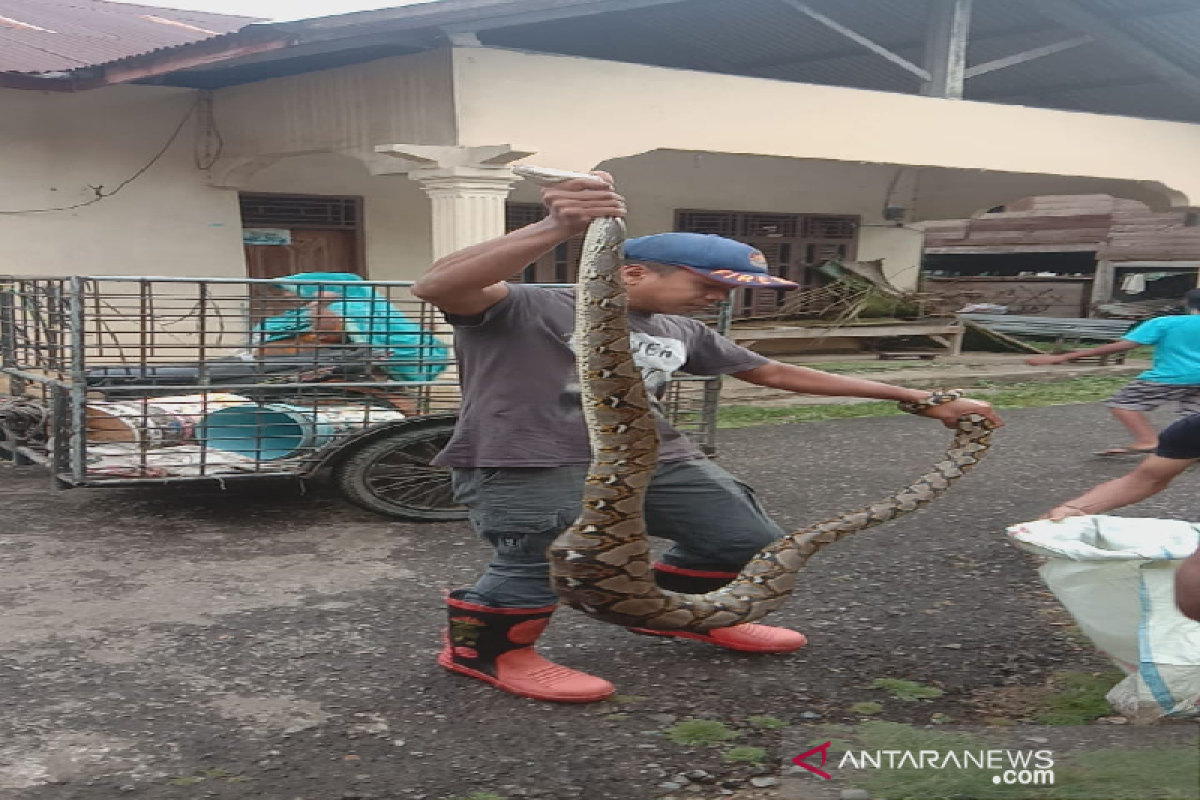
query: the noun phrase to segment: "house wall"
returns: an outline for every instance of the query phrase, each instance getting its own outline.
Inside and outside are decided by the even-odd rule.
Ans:
[[[164,146],[196,100],[194,91],[156,87],[122,86],[93,92],[66,94],[0,90],[0,140],[4,140],[4,156],[0,164],[0,210],[27,212],[0,214],[0,272],[30,275],[94,274],[179,276],[184,275],[241,276],[242,264],[238,210],[234,193],[208,186],[205,173],[194,166],[194,117],[184,124],[178,137],[157,162],[113,196],[75,210],[52,212],[34,211],[83,203],[96,196],[90,185],[111,192],[146,165]]]
[[[538,150],[538,160],[564,168],[587,169],[604,160],[664,148],[704,152],[748,153],[856,163],[867,162],[920,167],[919,220],[961,216],[1018,197],[1056,192],[1051,187],[1066,177],[1071,187],[1058,193],[1104,193],[1178,206],[1200,204],[1200,148],[1195,147],[1200,125],[904,95],[483,48],[454,50],[455,87],[460,109],[459,138],[466,145],[513,141]],[[954,199],[952,207],[935,201],[938,193]]]
[[[456,145],[455,95],[449,50],[438,50],[220,89],[216,93],[216,110],[226,145],[224,155],[230,158],[276,153],[289,154],[345,149],[371,150],[375,145],[393,143]]]
[[[349,157],[332,154],[315,154],[282,160],[254,174],[243,187],[243,191],[295,194],[353,195],[363,197],[365,247],[368,278],[379,280],[412,280],[422,274],[432,262],[430,234],[430,203],[419,185],[404,175],[372,176],[361,162]]]
[[[191,117],[162,157],[115,196],[72,211],[0,215],[0,272],[244,276],[236,191],[361,195],[365,198],[368,269],[375,279],[405,279],[417,277],[431,260],[429,203],[418,186],[401,175],[372,176],[366,167],[397,161],[369,155],[374,145],[394,143],[478,146],[505,144],[535,151],[532,163],[583,170],[601,163],[612,170],[634,209],[633,234],[670,229],[675,208],[851,214],[861,216],[859,258],[884,258],[887,273],[901,286],[915,286],[920,233],[882,220],[885,204],[906,207],[909,221],[960,215],[1028,194],[1028,186],[1181,202],[1200,195],[1200,149],[1193,147],[1200,126],[897,95],[482,48],[464,48],[419,54],[215,91],[214,116],[223,146],[218,167],[206,172],[194,162],[216,139]],[[72,94],[0,90],[0,133],[7,149],[0,165],[0,210],[31,210],[80,203],[94,196],[91,185],[110,191],[151,161],[199,97],[190,90],[130,85]],[[512,200],[536,201],[534,188],[518,184]]]
[[[777,213],[854,215],[860,218],[858,259],[864,260],[884,259],[885,274],[901,288],[915,288],[919,269],[922,233],[882,223],[882,198],[887,194],[896,172],[894,167],[875,164],[856,164],[723,153],[696,153],[664,150],[603,162],[598,167],[612,173],[616,184],[627,199],[630,207],[629,232],[635,236],[672,230],[676,208]],[[522,198],[528,190],[522,186]]]
[[[361,161],[324,152],[392,141],[452,144],[454,139],[453,97],[446,53],[431,53],[236,87],[215,92],[214,115],[222,144],[222,164],[267,154],[293,154],[284,161],[265,160],[228,187],[212,185],[227,175],[198,168],[195,159],[215,140],[200,129],[195,109],[172,144],[154,165],[114,196],[74,210],[0,215],[0,273],[31,275],[84,274],[245,277],[236,190],[362,195],[366,202],[366,247],[372,276],[381,279],[412,278],[429,264],[429,204],[418,186],[402,175],[372,178]],[[192,90],[126,85],[73,94],[0,90],[0,139],[5,147],[0,167],[0,211],[45,209],[78,204],[94,197],[93,185],[111,191],[152,160],[200,97]]]

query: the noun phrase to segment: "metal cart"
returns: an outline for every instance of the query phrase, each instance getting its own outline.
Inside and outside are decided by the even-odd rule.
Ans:
[[[466,514],[452,499],[448,471],[429,463],[450,438],[460,397],[449,329],[436,310],[409,294],[410,282],[75,276],[60,278],[0,277],[0,460],[47,467],[56,488],[121,486],[209,481],[225,484],[247,479],[329,477],[352,503],[388,516],[411,521],[454,520]],[[666,397],[667,415],[705,450],[712,453],[720,379],[680,375]]]

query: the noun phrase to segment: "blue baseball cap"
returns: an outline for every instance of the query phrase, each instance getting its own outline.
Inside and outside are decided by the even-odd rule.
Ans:
[[[752,246],[720,236],[707,234],[672,232],[629,239],[625,243],[624,250],[626,262],[646,261],[681,267],[712,281],[733,287],[791,289],[798,288],[798,284],[769,274],[767,260],[761,252]]]

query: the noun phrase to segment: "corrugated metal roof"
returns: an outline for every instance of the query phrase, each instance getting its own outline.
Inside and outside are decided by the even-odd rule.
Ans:
[[[415,5],[263,26],[227,35],[228,51],[189,65],[189,54],[222,43],[210,41],[197,47],[179,42],[153,42],[165,51],[129,58],[130,49],[96,70],[103,75],[114,66],[166,85],[216,88],[447,45],[441,27],[478,31],[483,45],[717,73],[914,94],[922,90],[920,77],[851,41],[781,0],[673,0],[657,5],[630,0],[439,0]],[[1200,101],[1124,47],[1098,41],[968,79],[965,99],[1200,122]],[[1161,57],[1200,76],[1200,2],[1196,0],[1075,0],[1075,4],[1113,25]],[[976,65],[1081,35],[1049,16],[1050,6],[1037,0],[976,0],[972,14],[967,64]],[[932,0],[803,0],[813,8],[915,64],[921,64]],[[153,14],[217,32],[235,30],[246,19],[155,9]],[[77,13],[121,5],[90,0],[0,0],[0,17],[6,7],[73,9]],[[116,44],[73,29],[71,39],[95,48],[84,59],[62,47],[55,54],[93,63]],[[27,44],[4,53],[25,64],[45,57],[48,48]],[[270,53],[260,53],[249,44],[274,36]],[[17,32],[0,28],[0,47]]]
[[[94,0],[0,0],[0,71],[35,73],[65,71],[112,61],[164,48],[188,44],[239,30],[258,20],[254,18]]]
[[[919,93],[922,82],[916,75],[850,41],[805,14],[777,0],[739,0],[735,6],[721,0],[695,0],[682,7],[671,5],[485,31],[480,38],[488,45],[801,82],[907,93]],[[1094,42],[971,78],[966,82],[965,99],[1200,122],[1200,105],[1114,45]],[[1200,75],[1200,3],[1195,0],[1078,0],[1079,4],[1173,62]],[[980,64],[1081,35],[1039,12],[1038,0],[976,0],[972,14],[967,64]],[[930,0],[803,0],[809,6],[914,63],[921,66]]]

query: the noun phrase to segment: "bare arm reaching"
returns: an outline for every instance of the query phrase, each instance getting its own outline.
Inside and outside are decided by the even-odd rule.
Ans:
[[[626,212],[624,199],[613,191],[610,175],[597,171],[594,178],[569,181],[542,190],[542,199],[550,213],[545,219],[504,236],[458,251],[438,260],[412,288],[413,294],[447,313],[464,316],[480,314],[506,296],[508,287],[503,283],[546,252],[584,230],[593,219],[604,217],[624,217]]]
[[[901,401],[920,401],[929,395],[929,391],[891,385],[879,382],[843,376],[803,367],[773,361],[753,369],[734,374],[735,377],[750,383],[805,394]],[[980,414],[998,426],[1003,424],[991,405],[985,402],[966,399],[961,399],[928,409],[921,415],[938,419],[948,427],[953,427],[961,416],[968,414]]]
[[[1065,353],[1049,355],[1034,356],[1023,360],[1026,364],[1036,366],[1061,364],[1088,356],[1101,356],[1131,350],[1141,346],[1138,342],[1126,339],[1122,339],[1107,344],[1085,349],[1075,350]]]
[[[1060,520],[1067,517],[1097,514],[1141,501],[1165,489],[1171,481],[1199,459],[1170,459],[1152,455],[1147,457],[1130,473],[1110,481],[1098,485],[1079,497],[1061,504],[1048,512],[1045,517],[1052,520]]]

